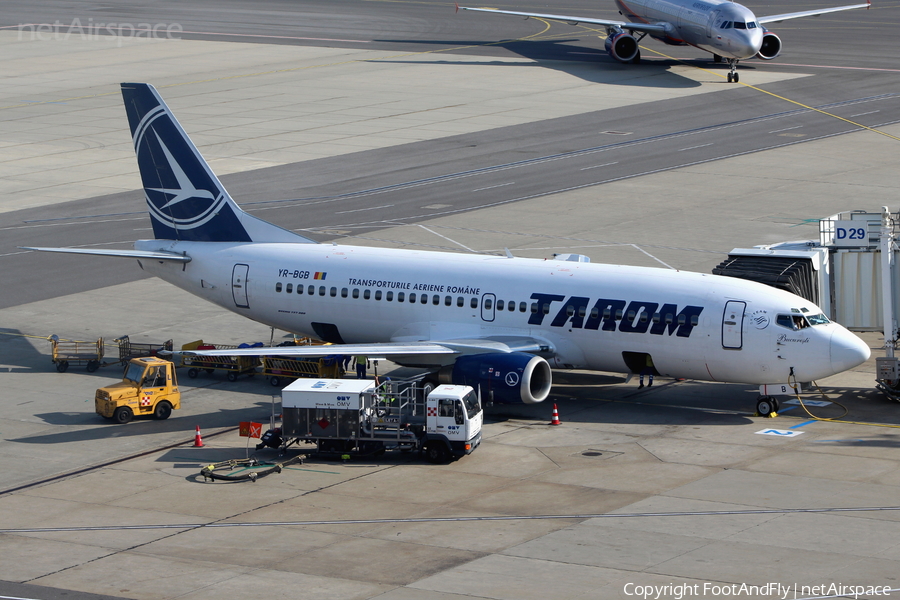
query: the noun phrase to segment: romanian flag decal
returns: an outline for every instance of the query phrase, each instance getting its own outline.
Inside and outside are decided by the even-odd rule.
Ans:
[[[327,273],[325,272],[315,272],[314,279],[317,280],[325,280],[326,278]]]

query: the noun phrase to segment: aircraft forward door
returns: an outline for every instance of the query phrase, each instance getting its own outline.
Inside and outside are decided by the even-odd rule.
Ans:
[[[249,308],[247,285],[247,281],[249,266],[245,264],[236,264],[233,269],[232,285],[233,297],[236,306],[242,308]]]
[[[495,318],[495,307],[496,299],[495,294],[488,293],[482,295],[481,304],[481,316],[484,321],[493,322]]]
[[[725,307],[722,324],[722,347],[726,349],[733,349],[740,350],[742,347],[742,331],[746,302],[740,301],[727,301]]]

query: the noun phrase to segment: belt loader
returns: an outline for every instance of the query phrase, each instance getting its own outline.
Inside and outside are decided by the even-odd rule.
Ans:
[[[320,453],[379,455],[388,450],[422,451],[431,463],[443,463],[470,453],[480,444],[483,412],[479,398],[471,387],[458,385],[441,385],[430,390],[388,381],[379,385],[375,381],[340,379],[299,379],[282,389],[282,436],[287,440],[315,443]]]

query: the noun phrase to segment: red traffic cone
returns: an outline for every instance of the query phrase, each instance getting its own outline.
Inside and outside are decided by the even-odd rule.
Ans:
[[[557,406],[554,402],[553,406],[552,415],[552,419],[550,423],[550,425],[560,425],[561,423],[559,419]]]
[[[202,439],[199,425],[196,426],[195,438],[193,446],[198,448],[204,446]]]

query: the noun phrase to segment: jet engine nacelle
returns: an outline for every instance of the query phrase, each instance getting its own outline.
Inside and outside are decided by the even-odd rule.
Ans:
[[[623,32],[611,33],[606,39],[605,44],[605,48],[611,57],[621,62],[629,62],[635,58],[639,51],[638,41],[630,34]]]
[[[761,47],[757,55],[758,58],[765,60],[771,60],[777,57],[780,53],[782,49],[782,43],[779,37],[773,33],[769,32],[764,33]]]
[[[512,353],[493,353],[462,356],[452,365],[443,368],[438,375],[442,383],[471,386],[475,389],[480,388],[483,400],[506,404],[532,404],[541,402],[547,398],[552,384],[552,376],[549,363],[541,357],[519,352]]]

